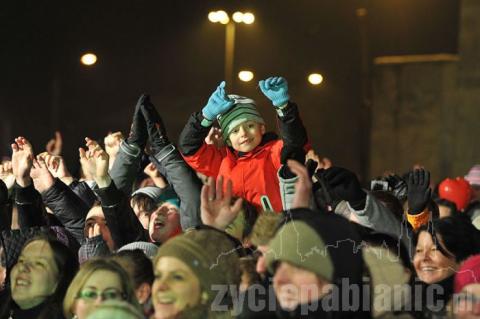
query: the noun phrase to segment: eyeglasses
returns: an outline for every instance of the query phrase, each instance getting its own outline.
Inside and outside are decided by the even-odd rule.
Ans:
[[[124,293],[116,289],[112,288],[113,289],[108,289],[104,291],[100,292],[96,290],[89,289],[81,290],[77,296],[78,299],[82,299],[86,301],[92,302],[96,300],[100,297],[101,301],[112,300],[124,300],[126,296],[125,295]]]

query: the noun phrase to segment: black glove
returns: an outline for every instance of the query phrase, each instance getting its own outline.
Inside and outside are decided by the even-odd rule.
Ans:
[[[312,187],[312,191],[314,195],[314,200],[317,207],[323,211],[327,212],[331,212],[335,211],[336,206],[341,202],[341,199],[337,197],[322,174],[318,174],[320,170],[314,174],[314,175],[317,180]]]
[[[318,175],[325,180],[335,196],[348,202],[353,209],[357,210],[361,210],[365,208],[367,194],[361,187],[357,177],[354,173],[346,169],[338,167],[332,167],[326,170],[322,169],[317,172]]]
[[[407,185],[408,189],[408,196],[407,194],[409,209],[409,213],[414,214],[420,213],[424,210],[431,198],[430,179],[430,173],[423,169],[415,170],[409,173]]]
[[[287,179],[292,178],[296,176],[293,172],[292,173],[287,165],[287,160],[292,159],[297,161],[300,163],[305,163],[305,156],[306,154],[304,149],[302,148],[293,147],[289,146],[284,146],[281,151],[281,162],[283,166],[282,167],[280,172],[280,176]]]
[[[142,151],[146,145],[147,137],[148,137],[146,127],[145,121],[142,115],[140,110],[141,106],[148,97],[147,95],[143,94],[139,97],[136,105],[133,118],[129,135],[126,142],[129,144],[134,144],[138,146]]]
[[[147,96],[141,106],[141,111],[145,120],[149,139],[151,147],[155,155],[157,153],[170,143],[167,136],[165,126],[160,116],[155,107],[150,101],[149,96]]]

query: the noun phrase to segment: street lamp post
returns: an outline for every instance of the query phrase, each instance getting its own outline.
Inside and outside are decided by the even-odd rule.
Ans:
[[[225,79],[233,89],[234,79],[234,58],[236,23],[240,23],[251,24],[254,22],[255,18],[253,14],[248,12],[244,13],[240,12],[235,12],[232,16],[231,20],[229,16],[223,9],[218,11],[210,12],[208,18],[211,22],[216,23],[220,23],[225,25],[225,64],[224,69],[225,75]]]

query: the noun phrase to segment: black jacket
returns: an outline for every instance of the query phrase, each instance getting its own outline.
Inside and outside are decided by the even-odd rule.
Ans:
[[[50,188],[41,194],[45,205],[50,208],[57,219],[77,240],[80,244],[84,238],[84,233],[85,219],[89,209],[86,203],[75,194],[70,187],[65,184],[59,179],[55,179],[54,185]]]

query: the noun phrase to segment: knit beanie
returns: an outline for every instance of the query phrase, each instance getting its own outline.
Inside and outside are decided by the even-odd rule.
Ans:
[[[212,285],[238,285],[240,281],[239,256],[236,251],[237,247],[227,237],[227,235],[216,230],[206,229],[200,229],[191,231],[175,237],[169,240],[159,248],[158,252],[154,260],[154,266],[161,257],[174,257],[182,261],[189,267],[199,280],[202,292],[207,292],[210,303],[214,299],[218,291],[213,289]]]
[[[253,121],[262,124],[266,124],[260,113],[257,111],[255,101],[246,97],[235,95],[228,95],[229,98],[234,100],[235,103],[230,110],[225,113],[218,116],[217,120],[220,126],[224,140],[226,141],[232,130],[237,126],[247,121]]]
[[[286,224],[280,228],[271,241],[269,245],[269,249],[266,254],[267,267],[273,275],[276,261],[285,261],[298,267],[312,272],[321,277],[331,282],[334,275],[334,266],[332,260],[324,242],[317,232],[304,221],[293,221]]]
[[[152,186],[148,186],[139,189],[132,193],[132,197],[138,194],[142,194],[147,196],[154,200],[156,204],[160,204],[164,202],[168,202],[178,208],[180,207],[180,201],[177,195],[173,189],[169,187],[162,189],[158,187]]]
[[[130,251],[138,249],[142,251],[148,258],[153,259],[155,256],[157,252],[158,248],[158,246],[154,244],[149,242],[137,241],[138,242],[133,242],[125,245],[121,247],[118,251]]]
[[[480,164],[476,164],[478,165],[474,165],[469,171],[467,175],[465,175],[465,179],[471,184],[469,185],[480,185]]]
[[[475,255],[470,257],[466,260],[463,263],[460,267],[455,276],[454,285],[454,292],[459,293],[466,285],[480,283],[480,255]]]

